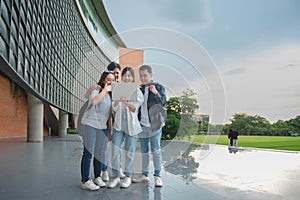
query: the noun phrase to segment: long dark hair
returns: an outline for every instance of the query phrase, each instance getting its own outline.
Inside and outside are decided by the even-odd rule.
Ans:
[[[106,78],[109,74],[112,74],[113,76],[113,71],[104,71],[101,76],[99,82],[97,84],[101,86],[101,89],[103,89],[105,85],[104,82]]]
[[[135,80],[134,71],[132,67],[126,66],[128,67],[125,67],[122,71],[121,76],[125,75],[128,71],[129,71],[133,78],[133,83]]]

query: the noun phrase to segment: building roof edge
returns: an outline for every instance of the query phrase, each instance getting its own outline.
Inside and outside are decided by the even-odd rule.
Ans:
[[[102,0],[92,0],[92,2],[94,6],[97,13],[110,34],[120,47],[122,47],[126,48],[126,46],[125,44],[119,36],[112,24],[109,18]]]

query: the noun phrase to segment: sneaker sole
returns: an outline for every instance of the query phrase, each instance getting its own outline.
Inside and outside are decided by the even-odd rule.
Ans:
[[[94,184],[98,186],[101,188],[106,187],[106,184],[102,185],[100,185],[96,183]]]
[[[94,189],[86,188],[81,187],[82,190],[95,191],[99,190],[101,188],[99,187],[98,189]]]
[[[132,183],[149,183],[149,180],[133,180],[132,178]]]
[[[118,184],[114,186],[110,186],[108,184],[106,187],[111,189],[116,188]]]
[[[120,188],[126,188],[130,187],[131,184],[127,186],[121,185],[120,184]]]

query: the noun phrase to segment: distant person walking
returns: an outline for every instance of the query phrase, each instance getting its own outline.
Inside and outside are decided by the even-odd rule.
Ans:
[[[238,145],[238,132],[235,127],[234,129],[233,127],[233,130],[231,134],[232,142],[232,146],[237,147]]]
[[[229,129],[228,134],[228,138],[230,141],[230,146],[233,146],[232,131],[232,129]]]

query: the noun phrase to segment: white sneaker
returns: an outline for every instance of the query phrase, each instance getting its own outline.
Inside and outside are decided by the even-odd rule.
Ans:
[[[93,181],[91,180],[89,180],[84,183],[82,183],[81,188],[85,190],[90,190],[93,191],[98,190],[101,188],[99,186],[95,185]]]
[[[122,168],[120,168],[120,176],[118,176],[122,179],[124,179],[126,176],[123,172]]]
[[[120,183],[120,179],[121,178],[118,177],[114,178],[111,182],[110,181],[107,185],[108,188],[112,188],[116,187],[116,185]]]
[[[122,182],[120,186],[122,188],[127,188],[131,185],[132,181],[131,182],[131,177],[127,177],[127,175]]]
[[[106,182],[110,180],[109,179],[108,172],[106,171],[102,171],[102,180]]]
[[[154,177],[155,181],[155,187],[162,187],[163,185],[162,179],[159,177],[156,176]]]
[[[100,187],[105,187],[106,186],[105,181],[104,183],[101,177],[97,177],[94,181],[94,183]]]
[[[139,178],[134,178],[133,177],[132,182],[136,183],[145,182],[149,182],[149,177],[146,176],[142,174]]]

